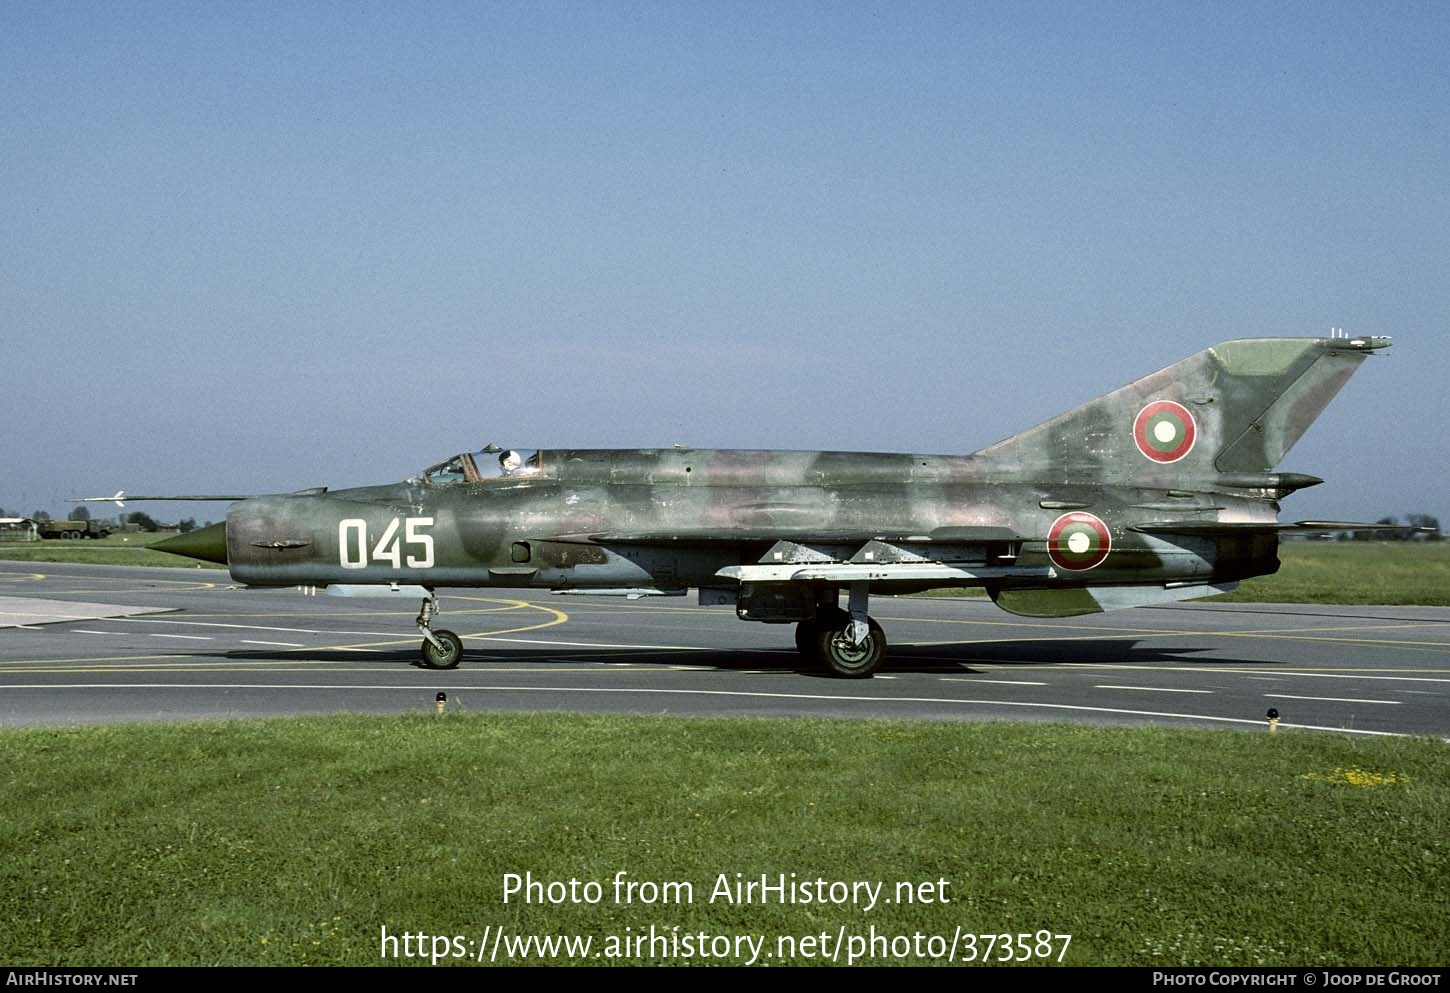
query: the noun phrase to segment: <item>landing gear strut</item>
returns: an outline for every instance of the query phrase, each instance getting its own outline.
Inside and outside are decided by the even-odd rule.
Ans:
[[[803,655],[816,661],[832,674],[843,678],[870,678],[885,659],[887,643],[883,630],[878,623],[867,615],[868,583],[851,583],[849,610],[843,610],[833,603],[819,607],[815,618],[798,624],[795,637],[797,646]]]
[[[416,623],[425,640],[421,645],[420,652],[422,664],[427,668],[444,670],[456,668],[462,657],[462,641],[456,633],[446,630],[433,630],[430,624],[438,611],[436,597],[430,591],[422,602]]]

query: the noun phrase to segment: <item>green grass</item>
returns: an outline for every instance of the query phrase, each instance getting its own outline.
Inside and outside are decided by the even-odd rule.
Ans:
[[[142,532],[111,535],[104,539],[86,539],[72,540],[56,539],[31,542],[0,542],[0,561],[79,563],[136,566],[189,567],[221,569],[226,567],[208,563],[202,563],[163,552],[149,551],[147,546],[175,535],[175,530],[153,533]]]
[[[1229,602],[1270,602],[1450,606],[1450,541],[1432,542],[1300,542],[1280,544],[1279,555],[1281,566],[1279,573],[1246,581],[1233,593],[1214,598]]]
[[[1068,965],[1446,964],[1450,894],[1450,750],[1438,741],[1028,725],[453,714],[434,719],[427,693],[416,716],[4,731],[0,740],[6,815],[0,822],[0,961],[16,965],[378,964],[381,931],[482,939],[489,925],[517,934],[630,935],[649,928],[695,934],[776,936],[822,934],[946,935],[965,931],[1072,934]],[[736,874],[887,883],[946,880],[950,903],[875,907],[709,903],[715,879]],[[599,905],[504,903],[504,874],[528,872],[537,880],[605,884]],[[609,882],[622,870],[634,881],[692,883],[692,904],[617,905]]]

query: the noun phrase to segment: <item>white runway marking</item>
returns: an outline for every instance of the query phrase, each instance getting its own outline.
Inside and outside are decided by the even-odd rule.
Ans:
[[[1205,694],[1211,695],[1215,692],[1210,690],[1187,689],[1143,686],[1113,685],[1100,684],[1093,687],[1098,689],[1139,691],[1172,693]]]
[[[1303,696],[1297,696],[1285,694],[1264,694],[1265,697],[1276,699],[1287,699],[1311,701],[1359,703],[1366,704],[1376,704],[1399,705],[1402,701],[1376,700],[1345,698],[1334,698]]]

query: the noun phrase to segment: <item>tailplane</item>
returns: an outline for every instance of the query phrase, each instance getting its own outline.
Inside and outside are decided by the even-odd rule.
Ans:
[[[1266,338],[1225,341],[977,453],[1025,475],[1049,470],[1053,478],[1172,486],[1180,480],[1230,477],[1245,481],[1271,472],[1368,355],[1390,344],[1386,337]],[[1303,477],[1302,486],[1319,481]]]

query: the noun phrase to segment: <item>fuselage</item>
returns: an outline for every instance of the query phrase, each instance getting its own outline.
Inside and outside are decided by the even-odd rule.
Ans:
[[[227,561],[234,579],[252,585],[367,583],[572,589],[726,587],[721,568],[759,562],[778,540],[801,541],[847,553],[873,538],[981,546],[985,558],[1052,569],[1058,582],[1125,583],[1234,580],[1276,569],[1273,534],[1165,538],[1132,530],[1135,526],[1165,521],[1272,522],[1276,515],[1274,479],[1174,480],[1172,486],[1143,486],[1105,479],[1091,468],[1054,467],[1050,480],[1025,467],[986,457],[868,453],[660,449],[541,451],[526,472],[486,479],[424,474],[396,484],[246,500],[233,506],[226,525]],[[1098,519],[1107,529],[1103,554],[1064,564],[1047,553],[1053,525],[1072,515]]]

